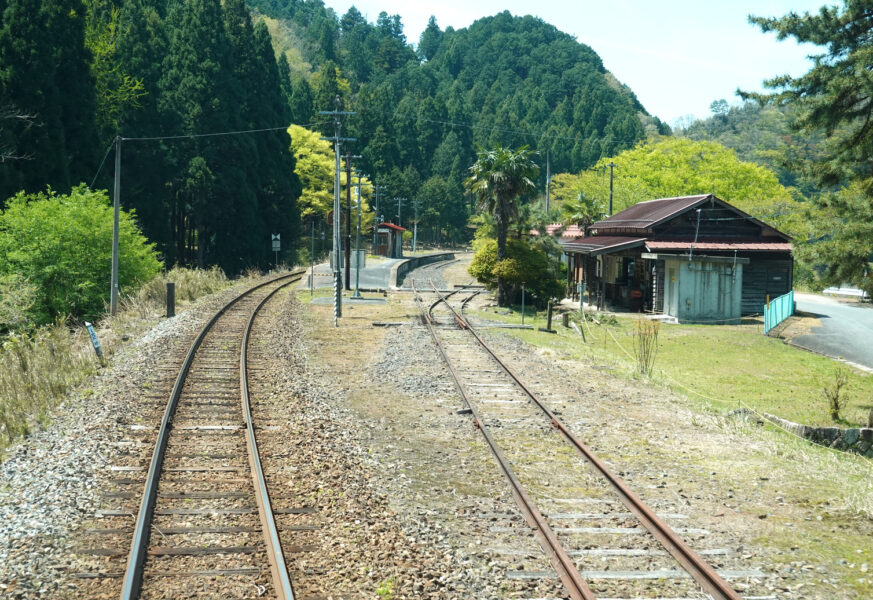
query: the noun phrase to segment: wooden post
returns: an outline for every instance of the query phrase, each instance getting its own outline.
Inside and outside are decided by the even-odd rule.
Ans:
[[[175,282],[166,282],[166,314],[167,318],[171,318],[175,316]]]

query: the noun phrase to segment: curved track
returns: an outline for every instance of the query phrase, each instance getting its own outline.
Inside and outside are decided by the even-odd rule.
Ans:
[[[416,288],[416,299],[423,321],[427,326],[473,417],[475,426],[481,431],[510,484],[514,496],[526,520],[538,533],[538,540],[555,568],[571,599],[593,600],[596,596],[588,580],[597,580],[597,596],[620,594],[630,589],[635,595],[649,597],[711,598],[717,600],[738,600],[742,597],[657,514],[649,507],[587,447],[581,443],[545,402],[536,396],[484,341],[462,312],[473,295],[458,301],[457,292],[445,295],[434,289],[426,293],[434,298],[426,310],[421,291]],[[554,490],[562,485],[556,481],[549,488],[548,478],[558,475],[578,481],[577,486],[592,490],[595,497],[579,499],[609,508],[606,514],[572,514],[552,512],[545,516],[532,499],[535,495],[524,488]],[[614,570],[610,573],[590,570],[580,572],[571,556],[585,556],[598,552],[592,545],[621,545],[619,550],[600,550],[602,556],[628,556],[628,567],[636,556],[652,557],[642,569]],[[563,519],[596,520],[616,527],[567,527]],[[567,444],[585,461],[567,459]],[[727,572],[728,576],[753,577],[753,572]],[[686,528],[686,532],[696,536],[705,535],[705,531]],[[627,512],[617,509],[621,502]],[[607,539],[607,533],[615,533],[612,539]],[[589,534],[583,541],[578,534]]]
[[[102,511],[111,520],[128,515],[136,519],[132,531],[126,527],[90,531],[105,537],[131,540],[125,571],[84,573],[95,580],[121,578],[120,598],[178,598],[183,591],[202,597],[262,597],[293,599],[294,595],[273,513],[298,514],[306,509],[274,509],[267,488],[268,479],[261,465],[248,391],[249,381],[248,347],[253,324],[259,311],[277,292],[302,278],[302,270],[268,280],[247,290],[220,309],[200,331],[181,363],[158,428],[144,480],[135,476],[144,468],[136,466],[116,468],[130,473],[130,479],[116,479],[113,483],[132,491],[110,492],[103,497],[136,498],[132,486],[143,485],[138,508]],[[113,549],[95,549],[84,553],[111,558],[119,554]],[[130,429],[147,434],[151,427],[136,425]]]

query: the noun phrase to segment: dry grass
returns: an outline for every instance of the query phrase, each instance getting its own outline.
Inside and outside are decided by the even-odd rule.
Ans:
[[[31,336],[23,333],[7,336],[0,346],[0,452],[17,438],[28,434],[36,427],[47,422],[51,411],[65,396],[70,389],[86,380],[97,369],[97,360],[86,330],[79,325],[71,329],[67,322],[39,328]],[[121,299],[116,317],[106,317],[97,325],[97,332],[105,357],[110,358],[125,336],[134,337],[155,324],[166,312],[166,282],[176,282],[176,301],[177,309],[199,298],[225,289],[234,283],[244,282],[261,274],[249,272],[241,279],[231,283],[220,269],[202,270],[174,268],[150,281],[132,295]]]
[[[95,355],[84,329],[78,329],[71,333],[65,323],[61,322],[38,329],[33,335],[8,336],[0,348],[0,451],[17,437],[28,434],[35,425],[45,422],[51,410],[68,389],[86,379],[95,369]]]

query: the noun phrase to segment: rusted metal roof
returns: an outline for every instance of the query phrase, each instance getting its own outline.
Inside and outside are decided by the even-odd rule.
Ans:
[[[638,203],[602,221],[596,223],[591,226],[592,230],[601,231],[611,229],[648,229],[685,211],[712,198],[711,194],[699,195],[656,199]]]
[[[715,241],[711,240],[694,242],[690,241],[670,241],[648,240],[645,244],[649,250],[686,250],[692,247],[696,250],[733,251],[792,251],[792,244],[787,242],[771,242],[732,240]]]
[[[573,238],[584,237],[584,233],[578,225],[572,224],[565,227],[560,223],[553,223],[546,225],[546,235],[554,236],[559,230],[562,238]],[[534,236],[539,236],[540,234],[538,229],[532,228],[529,233]],[[563,231],[560,230],[564,228]]]
[[[392,223],[384,222],[378,225],[379,228],[384,227],[398,231],[406,231],[408,230],[404,228],[396,225]]]
[[[590,236],[560,241],[561,245],[567,253],[578,253],[596,255],[613,252],[620,250],[641,246],[646,242],[646,237],[608,236]]]

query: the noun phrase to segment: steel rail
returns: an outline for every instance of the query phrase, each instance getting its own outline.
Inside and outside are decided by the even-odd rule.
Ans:
[[[152,518],[157,497],[157,489],[172,424],[172,420],[188,373],[193,362],[194,356],[208,333],[217,321],[234,305],[245,297],[257,290],[280,280],[303,275],[302,270],[277,277],[252,287],[229,302],[217,312],[203,328],[192,344],[181,367],[168,401],[160,426],[156,443],[145,482],[143,495],[135,524],[133,538],[122,585],[121,600],[137,600],[140,596],[144,564],[149,541]]]
[[[438,295],[438,299],[432,303],[429,307],[427,312],[429,321],[433,322],[433,310],[439,303],[445,302],[444,298]],[[469,283],[449,293],[445,297],[446,299],[456,294],[461,292],[468,287]],[[432,280],[429,280],[430,283],[435,290],[436,288],[433,284]],[[414,281],[412,286],[414,293],[415,291]]]
[[[268,490],[260,459],[252,415],[248,385],[247,352],[250,335],[256,316],[265,304],[277,293],[293,282],[292,280],[271,291],[257,306],[253,311],[246,326],[241,344],[240,365],[240,379],[242,407],[246,424],[246,440],[249,462],[256,487],[256,499],[273,580],[278,600],[294,600],[293,587],[288,573],[280,538],[274,517]]]
[[[413,282],[413,290],[418,307],[437,347],[456,384],[458,390],[473,417],[474,426],[481,432],[496,459],[501,470],[510,483],[512,493],[525,519],[531,527],[537,529],[540,534],[538,540],[558,574],[572,600],[597,600],[554,532],[527,493],[486,427],[453,365],[436,333],[434,325],[427,317],[423,305]]]
[[[543,412],[550,420],[552,425],[559,431],[610,484],[617,493],[625,507],[638,518],[641,523],[682,566],[697,583],[716,600],[741,600],[741,596],[698,554],[677,534],[638,496],[591,451],[588,447],[575,437],[567,427],[515,374],[491,349],[482,339],[472,325],[447,302],[447,306],[454,312],[457,320],[464,323],[462,327],[470,332],[481,346]]]

